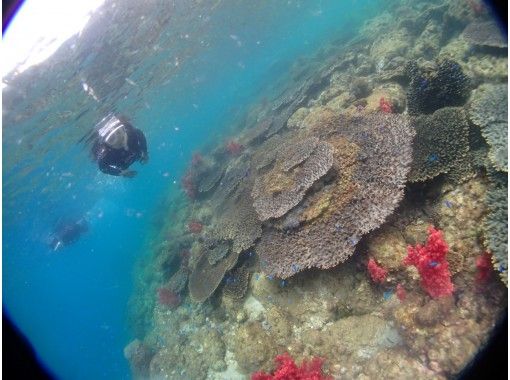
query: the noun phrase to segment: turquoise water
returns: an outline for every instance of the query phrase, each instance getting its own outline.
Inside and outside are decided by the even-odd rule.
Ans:
[[[98,104],[79,91],[74,98],[59,90],[62,78],[47,77],[45,86],[33,82],[31,91],[25,94],[26,103],[40,104],[51,87],[54,102],[36,107],[36,112],[18,119],[12,116],[18,110],[7,108],[12,114],[4,120],[3,160],[4,237],[3,246],[3,303],[10,315],[31,341],[42,361],[61,379],[129,378],[129,368],[121,350],[134,336],[127,326],[127,303],[132,290],[134,267],[150,240],[161,202],[171,193],[180,191],[179,182],[193,152],[209,142],[226,139],[226,131],[241,120],[251,104],[279,93],[279,86],[285,85],[289,69],[299,58],[311,55],[328,43],[351,37],[364,20],[378,13],[383,5],[372,1],[349,1],[273,2],[258,6],[226,1],[212,9],[198,4],[188,9],[195,17],[185,24],[169,23],[162,31],[159,42],[188,35],[190,50],[180,46],[174,48],[186,58],[178,62],[179,70],[166,75],[164,80],[144,81],[156,70],[161,72],[175,67],[177,53],[171,49],[152,49],[155,54],[147,54],[130,76],[136,85],[126,84],[108,99]],[[92,124],[104,110],[116,107],[131,118],[136,126],[146,133],[151,161],[144,167],[134,165],[139,175],[131,180],[109,177],[99,172],[89,160],[85,149],[74,143]],[[86,216],[91,228],[76,244],[54,253],[47,248],[46,239],[58,219],[68,216]],[[80,84],[80,70],[95,63],[89,60],[67,62],[67,83]],[[57,111],[65,110],[65,104],[74,113],[62,123],[52,118]],[[84,104],[93,109],[90,116],[73,121],[81,112]],[[4,91],[4,100],[15,95]],[[116,68],[102,67],[107,72]]]

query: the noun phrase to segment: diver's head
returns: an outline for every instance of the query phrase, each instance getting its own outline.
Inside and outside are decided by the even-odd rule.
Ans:
[[[113,115],[105,121],[104,124],[98,131],[100,137],[104,143],[114,149],[123,149],[128,150],[128,138],[126,124],[118,118]]]

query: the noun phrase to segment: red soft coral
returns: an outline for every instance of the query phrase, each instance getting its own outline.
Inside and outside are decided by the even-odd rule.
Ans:
[[[493,268],[491,256],[490,252],[485,252],[476,259],[476,265],[477,271],[475,281],[478,284],[483,284],[487,282],[490,278],[493,270],[491,269]]]
[[[187,196],[192,200],[196,198],[197,193],[196,186],[193,179],[193,175],[191,172],[187,172],[181,181],[181,184]]]
[[[192,156],[191,165],[193,167],[194,167],[198,166],[203,163],[203,159],[202,155],[198,152],[194,152]]]
[[[396,288],[396,294],[397,298],[401,301],[404,301],[407,296],[407,293],[404,287],[399,283]]]
[[[232,156],[236,156],[240,154],[244,149],[244,146],[234,140],[230,140],[225,144],[225,148],[228,153]]]
[[[379,102],[380,110],[384,113],[393,113],[393,109],[392,104],[383,97],[381,97]]]
[[[192,233],[197,234],[201,233],[203,228],[203,224],[197,221],[190,221],[188,224],[188,231]]]
[[[330,376],[323,375],[322,370],[322,365],[325,359],[314,357],[309,362],[305,361],[302,362],[301,366],[297,366],[292,357],[287,353],[276,356],[275,361],[278,367],[272,375],[261,371],[254,373],[251,377],[252,380],[330,380],[334,379]]]
[[[369,272],[370,276],[373,281],[377,283],[381,283],[386,279],[388,272],[383,268],[377,264],[373,258],[370,258],[367,265],[367,268]]]
[[[403,263],[406,265],[412,265],[416,267],[420,275],[422,288],[433,298],[451,295],[454,289],[451,279],[451,275],[446,257],[448,250],[448,245],[444,240],[442,232],[430,226],[428,230],[429,236],[425,246],[418,244],[414,247],[408,245],[408,254]]]

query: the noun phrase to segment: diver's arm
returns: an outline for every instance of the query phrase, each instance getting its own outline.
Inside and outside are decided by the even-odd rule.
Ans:
[[[114,165],[110,165],[105,163],[103,160],[99,160],[98,162],[99,168],[102,172],[108,174],[116,176],[120,176],[123,170],[123,169],[120,168]]]
[[[147,144],[146,139],[142,131],[137,129],[136,130],[137,138],[137,142],[139,150],[141,153],[140,161],[145,164],[148,160]]]

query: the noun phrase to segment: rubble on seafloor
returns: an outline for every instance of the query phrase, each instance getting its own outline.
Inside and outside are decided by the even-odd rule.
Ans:
[[[453,0],[434,5],[422,2],[407,3],[393,9],[399,21],[386,12],[364,24],[359,37],[346,46],[329,49],[330,57],[307,64],[293,76],[300,79],[270,103],[255,106],[248,125],[229,141],[237,143],[229,150],[223,145],[193,161],[183,185],[187,187],[188,203],[178,196],[172,218],[160,233],[162,242],[142,271],[131,318],[145,328],[124,351],[136,378],[167,379],[246,379],[257,371],[272,372],[276,355],[287,353],[298,362],[315,357],[324,358],[323,372],[339,379],[420,379],[445,379],[455,377],[483,347],[507,305],[507,187],[506,135],[507,115],[498,105],[499,97],[506,94],[507,68],[506,48],[487,14],[463,1]],[[433,252],[438,241],[448,250],[444,258],[428,261],[429,269],[447,262],[441,274],[448,279],[449,289],[440,293],[423,286],[424,264],[403,265],[409,252]],[[181,294],[182,302],[176,306],[156,303],[157,289],[164,285]],[[201,225],[200,231],[193,234],[186,226],[192,221]],[[370,277],[368,262],[379,275]],[[493,267],[480,263],[491,259]],[[435,240],[426,240],[436,230]]]

